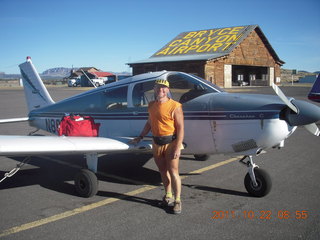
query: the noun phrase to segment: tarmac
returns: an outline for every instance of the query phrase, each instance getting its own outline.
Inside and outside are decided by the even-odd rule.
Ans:
[[[34,157],[13,176],[0,183],[0,239],[78,239],[206,239],[320,239],[320,189],[318,183],[320,179],[320,138],[316,137],[299,127],[294,134],[285,141],[285,146],[281,150],[271,149],[265,154],[254,157],[255,163],[270,174],[273,184],[271,192],[263,198],[252,197],[246,192],[243,181],[247,171],[246,167],[237,162],[240,158],[220,155],[211,156],[208,161],[196,161],[193,156],[185,155],[181,156],[180,171],[182,178],[182,214],[173,215],[170,210],[160,207],[160,201],[164,192],[156,166],[150,156],[115,154],[102,157],[99,161],[99,190],[97,195],[91,198],[80,198],[74,190],[73,179],[76,173],[86,163],[82,156],[52,156]],[[19,88],[0,89],[0,119],[20,117],[25,117],[27,113],[23,90]],[[25,123],[0,124],[0,135],[25,135],[34,130]],[[287,86],[281,88],[287,96],[307,101],[307,93],[311,87]],[[80,93],[82,88],[49,88],[50,93],[55,101]],[[0,157],[0,179],[24,159],[14,158]],[[229,90],[239,92],[274,94],[271,87],[245,87]],[[41,130],[38,134],[47,134]]]

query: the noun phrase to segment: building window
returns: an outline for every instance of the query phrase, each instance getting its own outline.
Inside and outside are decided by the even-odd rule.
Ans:
[[[262,81],[267,81],[268,79],[268,74],[262,74]]]

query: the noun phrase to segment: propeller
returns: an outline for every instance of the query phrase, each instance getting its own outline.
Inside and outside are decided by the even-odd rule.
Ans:
[[[289,124],[293,126],[303,126],[312,134],[316,136],[320,136],[320,132],[319,129],[315,123],[316,122],[320,120],[320,108],[317,106],[313,104],[303,101],[296,100],[292,98],[290,99],[289,100],[276,84],[272,83],[272,88],[273,88],[275,92],[279,97],[289,108],[285,113],[286,119]],[[293,113],[289,110],[290,108],[293,112]]]
[[[279,97],[290,109],[296,113],[298,113],[298,110],[291,102],[280,89],[276,84],[272,83],[272,87],[273,89]]]
[[[304,126],[308,131],[314,135],[319,136],[320,134],[319,129],[315,123],[311,123],[313,124],[304,125]]]

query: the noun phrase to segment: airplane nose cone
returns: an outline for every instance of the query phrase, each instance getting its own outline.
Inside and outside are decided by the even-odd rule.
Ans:
[[[313,123],[314,123],[320,120],[320,108],[317,106],[308,102],[304,101],[296,100],[292,100],[292,104],[296,106],[298,110],[298,113],[293,113],[290,109],[287,111],[286,118],[290,125],[295,126],[307,125]]]

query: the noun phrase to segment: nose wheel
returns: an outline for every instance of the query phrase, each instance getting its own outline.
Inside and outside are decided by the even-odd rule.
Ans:
[[[253,196],[258,197],[263,197],[267,195],[270,192],[272,185],[271,179],[269,175],[265,170],[261,169],[257,165],[253,163],[252,156],[245,156],[244,158],[239,161],[244,164],[248,167],[248,172],[245,177],[244,180],[244,184],[247,191],[247,192]],[[250,158],[247,162],[243,162],[246,158]]]

